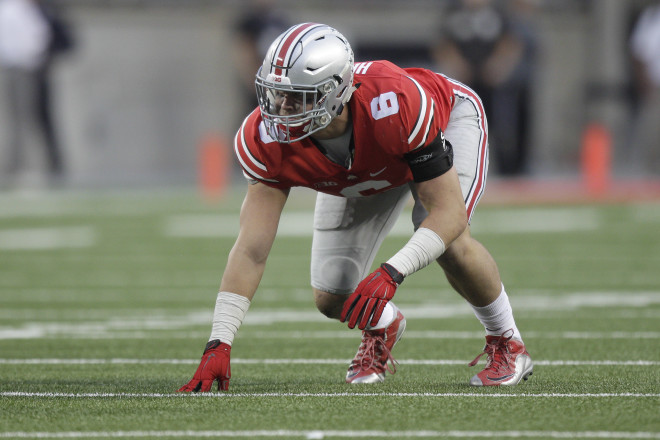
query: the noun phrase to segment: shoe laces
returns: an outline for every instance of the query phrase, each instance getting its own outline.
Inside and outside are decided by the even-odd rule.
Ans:
[[[512,356],[509,350],[508,342],[513,338],[513,332],[507,331],[496,339],[492,339],[486,343],[483,352],[478,355],[473,361],[469,363],[469,366],[473,366],[477,364],[480,358],[485,354],[487,355],[487,361],[485,369],[506,370],[509,366]]]
[[[393,357],[384,340],[381,336],[375,336],[364,331],[362,342],[354,359],[351,366],[359,366],[361,370],[377,369],[378,370],[386,370],[391,374],[395,374],[397,361]]]

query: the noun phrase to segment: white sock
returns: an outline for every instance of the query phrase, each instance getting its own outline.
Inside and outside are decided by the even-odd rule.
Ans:
[[[522,338],[516,326],[508,296],[503,287],[499,296],[495,301],[488,305],[483,307],[478,307],[472,306],[476,316],[485,327],[487,335],[499,336],[510,330],[514,331],[512,337],[522,341]]]
[[[395,320],[396,316],[397,308],[389,301],[385,306],[381,317],[374,327],[367,326],[366,330],[376,330],[383,329],[387,327]]]
[[[222,291],[218,293],[214,313],[212,331],[209,341],[217,339],[231,346],[235,335],[243,320],[250,304],[250,300],[244,296],[229,292]]]

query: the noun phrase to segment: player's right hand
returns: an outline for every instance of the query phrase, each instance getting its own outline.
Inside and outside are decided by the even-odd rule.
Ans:
[[[369,326],[373,326],[377,324],[381,317],[386,305],[393,297],[397,288],[405,277],[392,266],[384,262],[380,268],[373,272],[360,282],[353,293],[350,295],[344,303],[340,318],[341,322],[348,322],[348,327],[352,329],[357,325],[359,329],[364,330]]]
[[[210,392],[214,381],[218,380],[218,390],[224,391],[228,390],[231,374],[230,367],[230,356],[231,346],[216,339],[209,342],[206,346],[199,366],[190,382],[180,388],[178,392]]]

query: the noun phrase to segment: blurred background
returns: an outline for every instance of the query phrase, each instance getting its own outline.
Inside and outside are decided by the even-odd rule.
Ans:
[[[324,22],[348,36],[358,60],[388,59],[400,65],[426,67],[459,79],[479,91],[487,106],[491,139],[490,179],[541,182],[573,181],[586,183],[594,194],[601,194],[623,183],[635,182],[635,191],[657,191],[660,171],[660,1],[645,0],[307,0],[57,0],[0,0],[0,190],[31,188],[110,188],[204,186],[210,190],[241,183],[242,177],[232,155],[233,136],[245,115],[256,106],[253,79],[268,44],[289,25],[305,21]]]

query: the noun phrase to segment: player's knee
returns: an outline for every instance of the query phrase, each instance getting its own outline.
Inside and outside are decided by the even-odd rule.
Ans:
[[[355,288],[361,279],[362,274],[360,268],[356,259],[345,256],[335,256],[314,261],[312,265],[312,285],[314,289],[316,305],[319,311],[330,318],[339,319],[344,302],[348,295],[353,292]]]
[[[361,279],[361,271],[357,261],[351,257],[343,256],[334,256],[314,261],[312,265],[312,286],[316,289],[333,294],[343,295],[352,293],[355,288]]]
[[[339,319],[342,311],[343,303],[348,296],[329,293],[318,289],[314,289],[316,308],[323,314],[329,318],[335,319]]]

